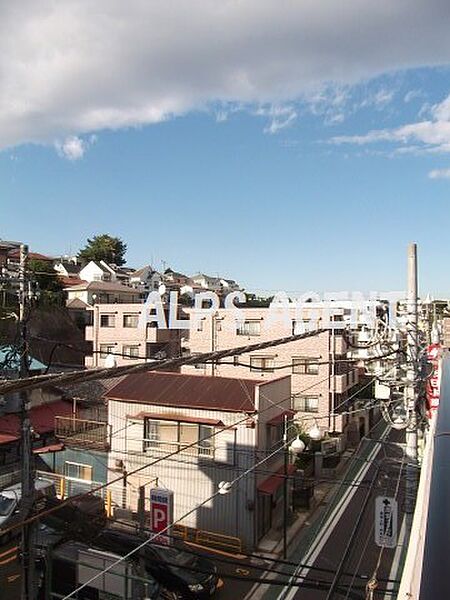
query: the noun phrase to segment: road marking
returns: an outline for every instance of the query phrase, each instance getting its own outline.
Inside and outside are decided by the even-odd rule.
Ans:
[[[401,527],[397,546],[394,555],[388,579],[396,579],[399,570],[400,560],[406,535],[406,517],[404,517],[402,523]],[[386,586],[386,592],[384,598],[392,600],[392,591],[394,587],[394,582],[388,582]]]
[[[358,486],[352,486],[347,489],[327,520],[320,530],[318,538],[313,542],[308,551],[299,562],[306,563],[313,565],[335,528],[340,519],[347,508],[358,489]],[[277,597],[277,600],[293,600],[297,592],[297,587],[292,587],[292,583],[304,578],[311,569],[308,567],[297,567],[291,577],[287,586],[286,585]],[[373,460],[381,448],[381,442],[376,442],[366,460],[367,462],[362,465],[353,482],[360,483],[370,468]],[[387,425],[380,438],[384,441],[391,428]]]

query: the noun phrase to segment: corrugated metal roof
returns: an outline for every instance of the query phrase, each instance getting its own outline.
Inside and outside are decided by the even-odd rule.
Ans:
[[[72,412],[72,403],[62,400],[51,403],[36,406],[30,409],[29,414],[31,424],[35,432],[39,434],[49,433],[55,430],[55,416],[69,416]],[[12,413],[0,417],[0,435],[8,434],[15,437],[20,435],[20,414]]]
[[[162,372],[149,372],[130,375],[106,393],[105,397],[109,399],[165,406],[189,408],[203,408],[209,410],[221,410],[235,412],[255,412],[255,388],[261,383],[256,380],[248,380]]]

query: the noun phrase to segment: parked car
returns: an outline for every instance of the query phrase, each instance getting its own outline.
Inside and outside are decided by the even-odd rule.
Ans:
[[[19,511],[22,493],[21,488],[21,483],[17,483],[0,491],[0,529],[4,528],[13,515]],[[56,497],[56,490],[53,482],[42,478],[37,478],[35,481],[34,510],[39,510],[44,505],[48,499]]]
[[[135,558],[143,557],[147,571],[153,575],[163,586],[174,593],[175,597],[182,599],[205,599],[211,597],[215,592],[219,583],[217,568],[211,560],[183,550],[177,547],[166,546],[150,542],[141,549]],[[129,552],[142,544],[143,539],[136,535],[112,529],[104,529],[93,541],[93,545],[113,552],[122,551]]]
[[[63,501],[56,498],[47,498],[46,508],[52,509],[58,507],[57,510],[43,516],[43,522],[50,527],[65,534],[66,539],[74,539],[83,542],[88,542],[102,531],[107,522],[107,518],[103,498],[91,494],[67,499]]]
[[[42,583],[40,591],[40,598],[46,597],[43,590],[50,588],[52,597],[62,597],[72,592],[82,584],[88,583],[76,596],[78,600],[98,600],[106,598],[121,600],[125,597],[129,598],[140,597],[139,588],[142,584],[139,578],[144,577],[146,582],[145,593],[146,597],[155,600],[161,600],[169,598],[155,578],[147,572],[143,573],[138,572],[136,561],[124,560],[115,565],[117,560],[125,554],[124,550],[117,553],[101,550],[79,542],[67,542],[57,546],[49,552],[49,556],[41,560],[42,576]],[[102,573],[106,569],[110,569],[94,580],[90,581],[95,575]],[[51,569],[47,568],[51,561]]]

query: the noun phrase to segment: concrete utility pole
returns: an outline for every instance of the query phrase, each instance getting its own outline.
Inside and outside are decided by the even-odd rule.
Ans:
[[[408,511],[411,515],[416,491],[417,434],[417,406],[418,350],[418,287],[417,264],[417,243],[410,243],[408,247],[407,280],[407,317],[406,332],[407,338],[406,342],[407,358],[407,384],[405,390],[405,395],[408,423],[406,430],[406,457],[408,461],[406,473],[406,503],[410,510]]]
[[[28,394],[25,390],[19,393],[20,401],[21,447],[21,491],[20,516],[22,520],[27,518],[33,506],[34,500],[34,477],[31,432],[31,426],[28,411]],[[28,352],[26,336],[27,320],[27,313],[26,308],[28,297],[26,271],[28,259],[28,246],[23,244],[20,247],[19,281],[19,319],[20,341],[20,378],[28,377]],[[32,534],[34,529],[32,523],[22,526],[22,545],[21,549],[22,561],[22,600],[34,600],[34,563]]]

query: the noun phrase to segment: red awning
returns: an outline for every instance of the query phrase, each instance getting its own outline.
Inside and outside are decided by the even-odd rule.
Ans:
[[[282,422],[287,415],[288,419],[293,417],[295,413],[294,411],[290,410],[286,410],[276,415],[266,423],[269,425],[276,425]]]
[[[63,443],[56,443],[54,444],[45,446],[33,449],[33,453],[36,454],[42,454],[54,452],[61,451],[65,448]]]
[[[44,434],[53,432],[55,428],[55,416],[70,416],[72,413],[72,403],[62,400],[37,406],[30,409],[29,414],[30,421],[34,431],[39,434]],[[0,439],[0,443],[6,443],[6,441],[1,441],[2,437],[6,434],[18,438],[20,435],[20,415],[16,413],[11,413],[0,417]],[[7,441],[14,441],[12,439]]]
[[[14,441],[18,441],[19,439],[19,437],[11,434],[5,433],[0,433],[0,445],[6,444]]]
[[[281,467],[277,472],[269,477],[257,486],[258,492],[264,494],[273,495],[279,487],[283,484],[284,478],[284,467]],[[296,466],[292,464],[288,466],[287,472],[289,476],[296,471]]]

